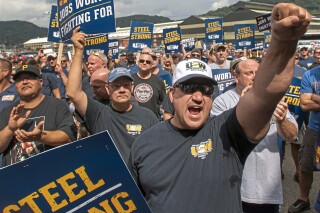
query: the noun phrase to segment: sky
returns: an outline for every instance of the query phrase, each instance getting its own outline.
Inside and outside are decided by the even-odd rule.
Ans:
[[[189,17],[191,15],[200,15],[206,13],[211,10],[215,10],[222,7],[231,5],[239,1],[237,0],[222,0],[218,1],[198,0],[194,1],[194,0],[183,1],[179,0],[138,0],[114,0],[115,10],[115,17],[121,17],[138,14],[151,15],[156,15],[168,17],[172,20],[177,20]],[[49,23],[49,16],[45,13],[51,10],[51,5],[56,4],[58,0],[0,0],[0,21],[21,20],[31,22],[41,27],[48,27]]]

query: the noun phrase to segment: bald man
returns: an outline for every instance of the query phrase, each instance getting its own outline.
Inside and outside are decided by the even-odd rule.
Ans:
[[[108,105],[110,104],[110,98],[108,93],[106,89],[106,87],[109,71],[110,73],[109,69],[105,68],[101,68],[92,73],[92,75],[90,81],[91,86],[93,90],[94,95],[93,98],[103,104]]]

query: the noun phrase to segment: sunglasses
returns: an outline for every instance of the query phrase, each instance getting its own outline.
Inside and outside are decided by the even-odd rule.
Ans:
[[[320,52],[314,52],[314,54],[320,54]]]
[[[188,94],[193,93],[197,91],[200,91],[203,95],[207,96],[211,96],[213,94],[214,90],[214,86],[212,85],[208,85],[190,84],[175,84],[174,87],[176,88],[180,88],[181,91]]]
[[[200,58],[200,54],[195,54],[193,53],[190,55],[196,58]]]
[[[103,59],[98,51],[93,51],[93,53],[92,51],[90,55],[92,55],[96,56],[102,60],[104,62],[106,61]]]
[[[141,64],[145,63],[150,65],[151,63],[151,61],[147,60],[140,59],[139,62],[139,63],[143,63]]]
[[[67,60],[61,60],[62,64],[63,63],[67,62]]]

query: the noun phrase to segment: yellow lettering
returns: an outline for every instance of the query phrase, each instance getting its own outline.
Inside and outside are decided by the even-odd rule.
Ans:
[[[19,202],[20,206],[24,206],[26,204],[30,207],[33,212],[42,212],[38,206],[35,202],[34,199],[38,198],[39,196],[40,195],[36,192],[33,192],[33,193],[18,201],[18,204]]]
[[[294,94],[300,94],[300,87],[296,86],[294,92]]]
[[[49,189],[55,188],[58,186],[53,182],[51,182],[38,190],[44,197],[47,201],[50,206],[51,206],[51,210],[54,212],[62,208],[68,204],[66,200],[65,199],[59,204],[55,201],[55,197],[56,198],[60,196],[59,193],[50,194]]]
[[[10,205],[8,206],[3,209],[3,213],[11,213],[11,211],[19,211],[20,209],[18,206],[14,205]]]
[[[100,203],[99,204],[105,211],[100,210],[94,207],[88,210],[88,213],[114,213],[114,212],[111,207],[108,200],[106,200]]]
[[[86,186],[87,187],[87,191],[90,192],[104,185],[105,183],[103,179],[101,179],[95,184],[93,183],[87,174],[85,170],[85,168],[86,167],[82,166],[75,170],[75,171],[80,177]]]
[[[70,185],[67,183],[67,180],[76,178],[72,171],[66,175],[58,179],[57,180],[57,181],[61,186],[69,198],[69,202],[71,202],[71,203],[84,196],[87,193],[83,190],[82,190],[77,194],[74,193],[73,190],[74,189],[78,187],[79,186],[75,183]]]
[[[125,198],[129,196],[127,192],[120,192],[112,197],[111,200],[112,203],[118,212],[127,213],[129,213],[135,211],[137,209],[135,205],[132,200],[129,200],[123,203],[129,208],[126,209],[125,210],[119,201],[119,198]]]

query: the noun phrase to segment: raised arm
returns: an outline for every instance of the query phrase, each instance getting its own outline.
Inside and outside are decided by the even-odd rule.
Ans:
[[[81,32],[80,31],[80,26],[73,31],[73,35],[71,39],[73,43],[75,51],[68,78],[68,81],[66,89],[67,91],[67,95],[73,103],[79,114],[83,117],[85,114],[87,107],[87,98],[86,94],[82,91],[82,59],[84,50],[86,34]]]
[[[243,128],[249,140],[253,141],[258,141],[267,133],[271,117],[277,105],[285,93],[289,85],[290,85],[294,69],[294,59],[296,48],[298,41],[305,33],[311,20],[310,14],[304,9],[293,4],[287,3],[280,3],[275,6],[272,11],[271,30],[272,28],[271,41],[267,53],[260,66],[252,89],[240,100],[236,111],[238,120]]]

